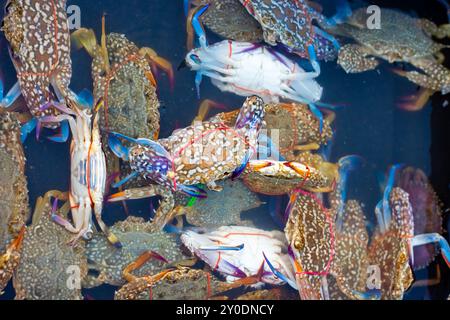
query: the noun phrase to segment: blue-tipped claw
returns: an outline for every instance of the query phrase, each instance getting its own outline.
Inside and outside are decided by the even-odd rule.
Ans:
[[[276,269],[272,264],[267,257],[263,251],[263,255],[265,260],[273,274],[278,278],[287,283],[294,289],[297,290],[297,286],[295,282],[291,280]]]
[[[239,251],[243,249],[244,248],[244,244],[239,244],[241,245],[231,246],[203,246],[199,248],[200,250],[205,251]]]
[[[196,74],[195,79],[195,83],[197,95],[197,98],[200,99],[200,87],[202,80],[202,76],[203,76],[201,72],[199,70]]]
[[[59,132],[58,134],[48,137],[47,138],[48,140],[59,143],[63,143],[67,141],[68,139],[70,130],[69,125],[67,120],[60,122],[60,127],[58,128]]]
[[[314,27],[314,30],[316,34],[329,41],[333,44],[334,47],[337,52],[339,51],[341,46],[340,45],[336,38],[319,28],[318,27]]]
[[[108,137],[108,144],[110,148],[116,156],[126,161],[129,161],[129,148],[125,147],[115,134],[110,133]]]
[[[417,235],[412,239],[411,244],[413,247],[428,244],[434,243],[438,243],[441,251],[441,253],[445,261],[449,268],[450,268],[450,247],[446,239],[441,235],[437,233],[430,233],[426,234],[423,234]]]
[[[21,126],[21,142],[24,143],[29,133],[30,134],[37,126],[38,120],[35,118],[33,118]]]
[[[180,184],[176,186],[180,189],[179,190],[185,193],[190,196],[197,198],[206,198],[207,196],[207,192],[202,189],[196,186],[189,186]]]
[[[11,106],[14,102],[20,95],[21,94],[20,87],[19,83],[17,81],[14,85],[8,92],[5,97],[4,95],[3,97],[4,91],[4,86],[2,81],[0,81],[0,86],[1,84],[0,91],[0,100],[1,98],[0,104],[2,107],[7,108]]]
[[[207,43],[205,31],[199,20],[199,19],[204,12],[209,8],[209,4],[205,5],[200,7],[196,13],[194,15],[192,19],[192,25],[196,34],[198,37],[200,44],[201,47],[205,47],[208,46],[208,41]]]

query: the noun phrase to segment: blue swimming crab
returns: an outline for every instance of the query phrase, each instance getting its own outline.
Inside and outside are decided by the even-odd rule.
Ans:
[[[442,236],[437,233],[432,233],[414,234],[414,221],[413,210],[408,193],[400,188],[394,186],[395,176],[401,165],[393,165],[390,169],[387,178],[382,198],[376,207],[375,213],[378,224],[377,228],[372,238],[368,251],[369,264],[379,266],[381,279],[380,278],[381,299],[402,299],[404,292],[409,288],[413,281],[412,267],[414,264],[414,248],[423,245],[436,244],[439,248],[444,259],[450,268],[450,248],[448,243]]]
[[[444,94],[450,91],[450,72],[441,64],[443,60],[441,50],[447,46],[433,40],[432,35],[441,38],[449,35],[446,25],[439,27],[429,20],[414,18],[402,12],[393,9],[381,8],[382,27],[378,29],[369,29],[366,24],[368,15],[365,8],[361,8],[354,11],[351,17],[344,23],[337,26],[331,31],[353,40],[357,43],[344,45],[339,52],[338,64],[348,73],[356,73],[375,69],[379,64],[378,58],[386,60],[390,63],[399,62],[407,62],[423,72],[412,71],[408,72],[396,70],[397,74],[405,77],[421,87],[434,91],[440,91]],[[423,106],[423,100],[418,99]]]
[[[2,30],[10,46],[10,55],[17,73],[18,81],[1,103],[6,106],[11,106],[21,93],[29,110],[34,118],[30,125],[36,125],[36,120],[44,116],[60,114],[57,108],[50,107],[43,110],[39,107],[45,104],[63,103],[67,100],[77,100],[78,98],[69,88],[72,72],[70,53],[70,37],[65,6],[67,1],[47,0],[8,0],[6,4]],[[66,139],[65,134],[61,137],[56,136],[51,139],[59,141]],[[45,126],[55,128],[59,124],[46,122]]]
[[[51,218],[55,213],[66,218],[70,210],[70,206],[68,194],[55,190],[50,190],[44,196],[37,199],[31,225],[27,226],[22,244],[20,264],[14,274],[13,283],[16,294],[16,299],[38,300],[42,299],[55,300],[65,299],[69,300],[81,300],[81,280],[87,275],[87,264],[85,243],[80,241],[73,246],[67,244],[72,236],[68,231],[55,224]],[[58,203],[62,201],[63,205],[59,207]]]
[[[181,191],[193,196],[204,197],[204,191],[194,185],[205,184],[212,190],[221,191],[215,182],[232,176],[237,177],[242,173],[254,152],[260,128],[261,128],[264,115],[263,100],[255,95],[245,101],[235,126],[232,128],[220,123],[209,122],[205,121],[188,127],[174,131],[170,137],[156,141],[142,138],[135,139],[115,133],[110,134],[110,145],[113,151],[121,158],[130,162],[132,173],[122,181],[126,181],[141,175],[151,182],[162,186],[171,191]],[[133,196],[133,189],[129,189],[129,198],[142,198],[146,195],[140,191]],[[128,148],[121,144],[119,138],[133,142],[133,146]],[[165,218],[158,217],[159,227],[164,225]],[[153,196],[149,192],[146,196]]]
[[[346,3],[341,1],[336,15],[329,19],[322,14],[319,8],[308,1],[302,0],[276,0],[272,1],[260,0],[239,0],[247,10],[261,25],[263,32],[265,42],[273,46],[280,43],[286,47],[291,51],[303,57],[308,57],[314,63],[316,58],[327,60],[333,60],[336,56],[339,46],[337,41],[322,28],[326,27],[331,28],[340,22],[350,14],[349,9]]]
[[[14,270],[17,266],[20,259],[20,247],[23,239],[24,227],[30,215],[27,182],[25,174],[25,164],[26,160],[23,148],[20,139],[21,134],[20,129],[20,123],[15,114],[0,108],[0,205],[1,209],[0,214],[0,293],[10,279]]]
[[[139,269],[136,273],[136,276],[142,276],[159,272],[165,269],[166,263],[171,263],[183,260],[185,257],[179,249],[177,242],[176,235],[158,230],[155,231],[152,224],[142,218],[130,216],[126,220],[118,222],[111,227],[112,232],[116,234],[123,247],[119,250],[112,246],[104,234],[99,233],[95,233],[92,240],[87,242],[86,246],[88,263],[88,274],[83,280],[83,287],[90,288],[103,284],[108,284],[116,286],[120,286],[126,283],[127,278],[123,276],[123,272],[126,267],[137,260],[142,261]],[[142,255],[146,256],[147,260],[143,261],[138,259]],[[160,256],[152,255],[151,252],[157,252]],[[150,257],[158,258],[149,261]]]

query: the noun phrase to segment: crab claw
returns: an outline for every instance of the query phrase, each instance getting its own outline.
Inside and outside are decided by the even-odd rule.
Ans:
[[[126,161],[129,161],[129,148],[124,146],[118,138],[118,137],[119,136],[114,133],[110,133],[108,137],[108,144],[110,148],[116,156]]]
[[[0,105],[1,107],[6,108],[10,107],[17,99],[20,95],[21,94],[19,82],[16,82],[13,87],[9,90],[5,97],[4,95],[3,97],[4,91],[4,85],[2,80],[0,80],[0,100],[1,98]]]
[[[204,29],[199,19],[209,7],[211,5],[207,4],[206,5],[200,6],[199,7],[194,9],[190,15],[189,13],[188,20],[188,25],[192,24],[192,26],[195,32],[199,39],[200,46],[204,48],[208,46],[208,44],[206,38],[206,34]],[[193,35],[191,36],[189,34],[193,32],[188,29],[188,41],[191,37],[193,40]]]
[[[207,198],[207,192],[202,189],[196,186],[189,186],[180,184],[176,186],[179,190],[185,193],[190,196],[197,198]]]
[[[69,125],[67,121],[63,121],[60,125],[60,128],[58,128],[59,132],[58,134],[48,137],[47,138],[48,140],[59,143],[63,143],[67,141],[68,139],[70,130],[69,129]]]
[[[39,138],[37,129],[38,121],[36,118],[32,118],[32,119],[25,123],[21,126],[21,142],[24,143],[29,133],[30,134],[36,127],[36,133],[37,139]]]
[[[277,270],[272,264],[267,257],[263,251],[263,254],[264,258],[270,269],[275,276],[288,284],[294,289],[297,290],[297,284],[286,276]]]

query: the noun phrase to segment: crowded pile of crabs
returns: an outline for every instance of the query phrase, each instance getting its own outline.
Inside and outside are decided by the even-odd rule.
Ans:
[[[424,169],[402,160],[380,168],[379,187],[367,186],[378,202],[365,204],[350,182],[372,163],[359,154],[338,154],[331,151],[338,126],[347,125],[338,117],[352,107],[326,100],[328,87],[322,85],[324,63],[340,69],[344,82],[358,73],[393,73],[397,81],[409,82],[421,88],[397,105],[408,116],[425,109],[430,96],[450,93],[450,71],[444,64],[450,24],[439,24],[393,8],[379,8],[381,28],[371,28],[367,22],[373,12],[356,3],[339,0],[325,10],[320,1],[292,0],[177,0],[178,15],[185,18],[183,42],[169,44],[181,48],[186,56],[168,59],[149,46],[159,47],[113,29],[113,14],[99,16],[95,24],[70,28],[66,0],[6,0],[1,30],[15,73],[15,84],[0,86],[0,293],[20,299],[95,299],[94,289],[105,284],[114,287],[110,299],[241,299],[362,300],[403,299],[413,288],[436,285],[450,266],[450,249],[444,223],[446,211]],[[174,131],[164,109],[174,94],[161,98],[161,92],[181,90],[176,76],[189,73],[193,82],[183,84],[198,101],[195,113],[185,113],[189,106],[179,106],[181,119]],[[63,190],[37,180],[27,160],[30,145],[37,145],[42,162],[51,166],[54,177],[68,182]],[[71,88],[74,78],[87,70],[76,70],[73,61],[86,60],[89,81],[80,92]],[[51,165],[45,153],[62,147],[70,166]],[[234,95],[238,105],[226,105],[220,95]],[[436,279],[421,278],[425,269],[436,268]],[[208,84],[217,94],[208,98],[202,91]],[[31,196],[36,184],[47,187],[40,194]],[[139,215],[133,213],[136,202],[145,203]],[[119,219],[111,208],[124,214]],[[161,43],[168,40],[159,32]]]

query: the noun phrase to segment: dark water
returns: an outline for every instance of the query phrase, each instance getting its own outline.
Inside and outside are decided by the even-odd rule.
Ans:
[[[403,163],[420,168],[429,176],[448,209],[449,162],[444,157],[449,148],[449,107],[442,107],[445,98],[437,94],[429,105],[419,112],[411,113],[396,108],[395,103],[401,96],[413,93],[417,90],[416,86],[390,72],[391,65],[383,62],[377,70],[356,75],[348,75],[333,62],[321,64],[323,74],[317,79],[324,89],[323,101],[329,103],[343,103],[346,107],[338,110],[335,125],[336,131],[330,160],[335,161],[345,155],[358,154],[366,160],[366,165],[349,179],[349,198],[358,199],[365,203],[367,216],[373,220],[373,208],[381,196],[377,178],[377,173],[384,173],[390,164]],[[185,39],[185,19],[181,0],[136,0],[128,1],[106,0],[99,1],[81,0],[67,2],[81,7],[81,26],[94,29],[99,38],[102,14],[107,13],[107,32],[123,33],[139,46],[152,47],[161,56],[171,61],[174,67],[178,66],[186,54]],[[25,144],[27,159],[27,172],[32,208],[36,198],[51,189],[67,190],[69,186],[69,144],[58,144],[30,137]],[[173,93],[169,89],[167,78],[162,72],[158,79],[161,104],[161,137],[167,137],[175,128],[189,125],[197,110],[199,104],[194,87],[194,73],[186,69],[175,73],[175,87]],[[405,299],[441,299],[448,296],[450,288],[448,271],[440,256],[428,269],[415,274],[417,280],[435,277],[436,263],[441,265],[441,284],[437,286],[414,288],[407,292]],[[421,16],[431,18],[438,23],[445,22],[445,13],[436,1],[379,1],[373,3],[415,11]],[[85,88],[91,89],[90,65],[91,60],[85,51],[74,51],[72,55],[73,67],[72,89],[77,92]],[[221,92],[205,78],[201,87],[202,98],[214,99],[232,108],[242,105],[243,97]],[[0,67],[7,89],[15,83],[15,72],[8,56],[6,40],[1,35]],[[107,205],[103,213],[106,222],[111,223],[125,217],[121,205]],[[112,298],[115,287],[103,286],[85,293],[94,299],[107,299]],[[138,201],[128,204],[134,214],[146,216],[150,201]],[[11,298],[15,296],[10,285],[0,299]],[[261,207],[255,214],[268,217],[268,207]],[[333,8],[331,1],[322,1],[326,10]],[[207,35],[211,43],[220,39],[211,34]]]

